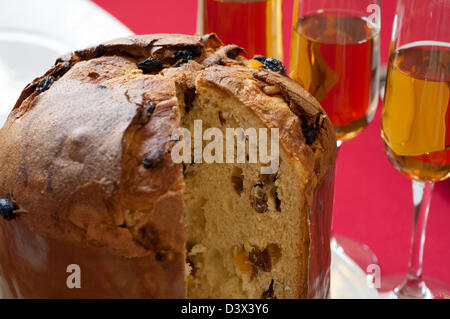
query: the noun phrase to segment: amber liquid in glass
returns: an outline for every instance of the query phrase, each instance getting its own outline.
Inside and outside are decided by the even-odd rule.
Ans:
[[[346,16],[338,15],[332,12],[303,16],[295,22],[292,38],[291,70],[309,92],[317,98],[327,113],[336,129],[337,139],[342,141],[352,138],[362,131],[373,118],[378,102],[379,29],[363,18],[355,16]]]
[[[243,47],[246,51],[246,56],[250,58],[257,54],[282,59],[282,41],[281,18],[281,0],[206,0],[204,18],[204,33],[216,33],[224,43],[229,44],[233,43]]]
[[[413,43],[402,47],[391,54],[386,87],[386,95],[383,110],[382,135],[388,157],[395,167],[410,178],[427,181],[439,181],[450,177],[450,43],[425,41]]]

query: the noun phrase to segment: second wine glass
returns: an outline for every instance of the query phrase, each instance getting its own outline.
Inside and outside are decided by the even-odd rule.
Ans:
[[[379,42],[380,24],[380,1],[376,0],[294,0],[293,19],[293,31],[291,45],[290,76],[303,84],[306,89],[319,101],[333,123],[336,131],[338,147],[345,141],[358,135],[370,122],[375,114],[378,103],[380,46]],[[346,237],[338,236],[338,246],[332,241],[333,246],[343,250],[365,270],[369,264],[377,264],[377,258],[367,246]]]
[[[387,157],[397,170],[412,179],[414,214],[408,273],[400,285],[384,295],[390,298],[442,298],[450,294],[450,286],[433,279],[423,278],[422,266],[427,220],[434,182],[450,178],[450,30],[447,25],[450,20],[450,0],[399,0],[396,15],[394,21],[391,48],[383,109],[382,136]],[[395,282],[396,278],[383,277],[382,282],[385,289]]]

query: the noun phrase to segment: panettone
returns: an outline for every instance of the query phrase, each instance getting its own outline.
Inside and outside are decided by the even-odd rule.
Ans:
[[[0,291],[3,297],[48,298],[320,298],[328,297],[330,257],[329,239],[334,165],[336,145],[332,124],[318,103],[297,83],[288,77],[281,62],[261,56],[249,61],[240,56],[242,49],[234,45],[223,45],[215,35],[195,36],[159,34],[127,37],[68,54],[58,59],[52,68],[25,88],[0,132],[0,255]],[[195,136],[194,121],[202,120],[203,131],[210,128],[268,129],[269,141],[273,127],[279,130],[279,169],[267,174],[262,173],[263,162],[249,163],[249,146],[245,150],[246,160],[229,163],[194,161],[181,163],[173,159],[172,150],[186,139],[176,133],[178,128],[186,128]],[[73,269],[79,273],[77,279],[73,279]],[[71,280],[79,281],[77,285],[70,285]]]

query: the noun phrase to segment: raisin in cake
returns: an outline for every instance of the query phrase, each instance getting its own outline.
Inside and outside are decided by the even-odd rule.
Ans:
[[[4,297],[85,298],[109,297],[154,298],[320,298],[328,297],[330,259],[329,240],[333,171],[336,150],[335,135],[330,121],[318,103],[297,83],[288,77],[282,64],[275,60],[258,57],[249,61],[240,56],[242,49],[234,45],[225,45],[213,34],[203,36],[163,35],[132,36],[68,54],[58,59],[52,68],[25,88],[0,132],[0,291]],[[269,174],[260,173],[264,163],[175,163],[170,151],[183,140],[172,135],[177,128],[183,127],[193,131],[194,121],[201,119],[205,128],[279,128],[279,170]],[[79,269],[81,287],[70,286],[72,269]]]

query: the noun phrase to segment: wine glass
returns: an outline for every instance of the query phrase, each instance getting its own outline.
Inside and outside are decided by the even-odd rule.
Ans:
[[[450,294],[448,286],[436,280],[424,280],[422,273],[422,264],[426,225],[434,182],[450,178],[450,29],[447,25],[450,21],[450,0],[399,0],[394,22],[382,118],[382,137],[386,154],[393,166],[403,174],[412,179],[414,210],[414,220],[410,250],[408,274],[401,284],[384,296],[392,298],[440,298]],[[381,278],[385,282],[393,282],[388,278]]]
[[[320,102],[335,127],[338,149],[344,141],[355,137],[368,125],[373,118],[379,101],[380,23],[380,1],[376,0],[294,0],[293,19],[293,30],[291,44],[290,76],[302,83],[305,88]],[[368,265],[379,263],[376,256],[367,246],[343,236],[337,236],[332,239],[332,248],[342,250],[366,271]]]
[[[246,51],[246,55],[249,59],[258,54],[282,60],[283,56],[282,29],[282,0],[198,0],[197,34],[203,34],[215,32],[224,43],[233,43],[243,47]]]

